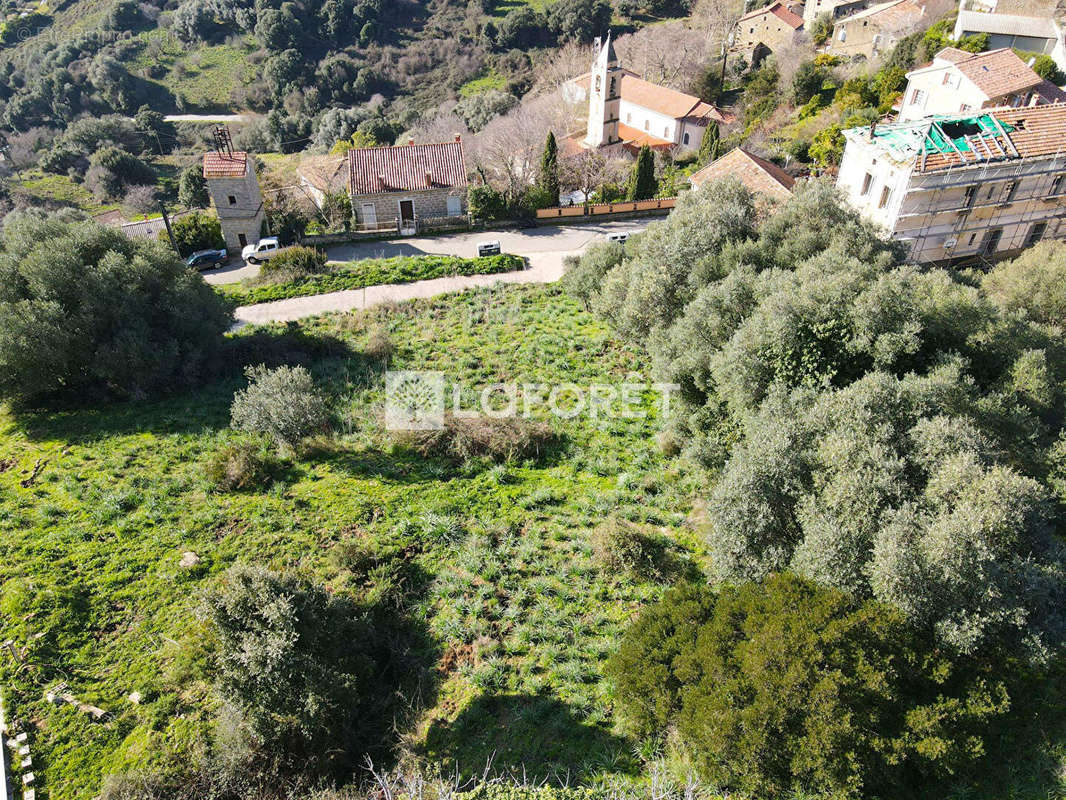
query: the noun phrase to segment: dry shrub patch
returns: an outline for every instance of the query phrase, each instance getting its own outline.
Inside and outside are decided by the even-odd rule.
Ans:
[[[465,461],[483,458],[498,463],[528,459],[539,459],[558,442],[558,436],[547,423],[516,418],[493,418],[487,417],[459,418],[448,414],[443,428],[438,430],[403,432],[397,436],[398,443],[411,449],[423,457],[442,457]]]

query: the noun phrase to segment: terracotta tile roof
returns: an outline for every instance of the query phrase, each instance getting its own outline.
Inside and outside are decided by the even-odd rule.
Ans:
[[[1044,80],[1040,85],[1035,88],[1035,92],[1045,104],[1066,102],[1066,91],[1057,86],[1050,81]]]
[[[622,123],[620,123],[618,127],[619,136],[628,149],[638,149],[646,144],[653,149],[660,148],[673,148],[674,142],[653,135],[647,132]]]
[[[1006,136],[1009,142],[1002,136],[995,137],[996,142],[1014,158],[1035,158],[1066,153],[1066,104],[1052,104],[1032,107],[991,109],[983,112],[1014,128]],[[952,151],[932,153],[926,156],[924,170],[919,162],[918,171],[932,172],[964,165],[959,154]],[[973,154],[967,154],[965,164],[987,163],[987,158],[982,162],[976,162]],[[1014,157],[1012,152],[1017,152],[1018,156]]]
[[[349,190],[352,195],[364,195],[443,188],[465,187],[468,183],[462,142],[458,140],[453,142],[353,149],[348,152]]]
[[[803,26],[803,19],[799,16],[790,10],[783,4],[779,2],[774,3],[747,13],[738,20],[738,23],[750,19],[767,14],[772,14],[780,19],[796,31]]]
[[[953,47],[946,47],[934,55],[934,60],[942,60],[954,63],[967,60],[975,54]],[[923,68],[931,66],[933,62],[929,64],[923,65]]]
[[[710,181],[729,176],[737,178],[755,194],[761,194],[780,199],[787,199],[796,180],[775,164],[742,148],[738,147],[691,175],[689,179],[693,186],[698,187]]]
[[[622,100],[659,113],[674,119],[682,119],[702,108],[711,110],[699,112],[722,121],[727,121],[718,109],[703,102],[697,97],[649,82],[630,74],[624,74],[620,86]]]
[[[1004,48],[974,55],[967,59],[954,62],[957,69],[991,100],[1006,95],[1024,91],[1039,85],[1043,80],[1031,69],[1010,49]]]
[[[231,154],[212,151],[205,153],[203,161],[203,177],[208,178],[235,177],[244,177],[247,171],[248,154],[243,151],[236,151]]]

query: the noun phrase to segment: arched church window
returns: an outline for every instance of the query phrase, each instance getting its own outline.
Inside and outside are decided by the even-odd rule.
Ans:
[[[614,96],[616,88],[616,78],[612,77],[610,81],[610,96]]]
[[[601,88],[601,78],[598,74],[595,79],[595,88],[596,92],[599,92]]]

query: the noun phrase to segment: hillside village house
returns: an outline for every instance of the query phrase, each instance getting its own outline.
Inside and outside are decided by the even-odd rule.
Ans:
[[[835,19],[842,18],[856,13],[865,9],[871,5],[871,0],[808,0],[803,7],[803,19],[806,29],[810,30],[817,19],[828,12]]]
[[[844,131],[846,142],[837,185],[860,212],[907,246],[912,261],[936,262],[975,257],[994,258],[1012,255],[1044,238],[1066,238],[1066,104],[1053,104],[1031,107],[992,109],[969,115],[948,115]]]
[[[203,160],[203,176],[218,217],[227,249],[238,252],[247,244],[253,244],[259,240],[265,217],[265,212],[253,158],[247,152],[222,150],[205,153]]]
[[[889,52],[901,38],[918,29],[926,19],[926,8],[914,0],[889,0],[839,20],[835,24],[826,48],[829,53],[844,57],[862,56],[870,60],[879,54]]]
[[[901,102],[899,121],[918,119],[934,113],[962,113],[995,107],[1035,105],[1066,101],[1066,93],[1038,75],[1010,49],[1002,49],[976,54],[949,47],[937,53],[931,64],[907,73],[908,83]]]
[[[1049,55],[1061,69],[1066,69],[1066,49],[1061,28],[1052,17],[1035,17],[996,13],[987,13],[964,9],[959,11],[953,34],[954,40],[958,41],[969,36],[984,33],[989,35],[988,49],[1012,48],[1031,53]]]
[[[731,48],[735,52],[742,53],[751,66],[756,66],[769,54],[781,51],[796,44],[798,35],[803,28],[804,20],[785,4],[780,2],[774,2],[769,5],[750,11],[738,20]]]
[[[728,177],[736,178],[759,199],[785,202],[791,195],[796,180],[780,167],[773,163],[756,155],[745,148],[737,147],[701,169],[690,176],[689,181],[695,189],[715,180]]]
[[[696,97],[643,80],[633,73],[620,67],[609,35],[605,43],[597,38],[594,45],[595,57],[592,71],[568,82],[561,88],[564,99],[572,103],[588,102],[587,130],[584,137],[571,137],[563,146],[592,148],[616,147],[635,152],[645,143],[654,149],[666,150],[674,148],[697,149],[710,122],[729,123],[734,118]]]
[[[458,134],[453,142],[428,144],[414,144],[354,149],[348,152],[348,188],[356,223],[363,230],[395,229],[404,234],[412,234],[421,229],[456,221],[466,215],[468,180],[462,140]]]

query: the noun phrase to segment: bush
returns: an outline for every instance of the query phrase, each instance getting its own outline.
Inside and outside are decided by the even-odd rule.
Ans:
[[[268,435],[281,449],[291,449],[303,439],[326,426],[328,415],[325,399],[315,386],[310,373],[303,367],[282,366],[272,370],[259,366],[246,369],[249,386],[235,395],[231,408],[231,424],[237,430]]]
[[[1001,263],[982,277],[982,287],[993,301],[1009,312],[1021,313],[1034,322],[1066,328],[1066,244],[1059,241],[1044,241],[1027,250],[1013,260]]]
[[[220,222],[216,217],[200,212],[194,212],[171,221],[171,227],[176,248],[183,257],[187,257],[197,251],[208,249],[221,249],[226,247],[222,233]],[[169,241],[168,231],[164,230],[159,233],[160,240],[165,242]]]
[[[1066,75],[1060,69],[1052,57],[1046,54],[1041,54],[1036,56],[1031,67],[1037,75],[1059,86],[1066,82]]]
[[[468,192],[468,202],[469,212],[472,218],[487,221],[502,219],[506,218],[508,213],[506,201],[502,194],[490,186],[485,185],[471,186]]]
[[[483,458],[498,463],[541,457],[551,447],[557,443],[557,438],[549,424],[514,417],[502,418],[485,417],[459,418],[448,414],[443,428],[439,430],[400,432],[396,438],[400,444],[410,448],[423,457],[440,457],[465,461]]]
[[[591,535],[591,541],[593,560],[600,568],[609,573],[624,573],[649,574],[655,572],[662,554],[662,546],[641,526],[616,517],[611,517],[594,529]]]
[[[609,661],[607,672],[615,683],[619,704],[630,724],[643,734],[657,734],[675,725],[701,773],[710,781],[753,796],[777,797],[811,793],[836,797],[902,797],[928,793],[930,784],[969,766],[981,755],[990,724],[1008,709],[1007,691],[979,664],[955,660],[929,647],[893,609],[784,574],[769,577],[765,582],[723,587],[717,594],[703,587],[686,586],[668,591],[660,602],[644,611],[624,636],[620,649]]]
[[[67,222],[37,214],[12,214],[6,218],[2,236],[4,252],[0,253],[0,394],[23,402],[40,403],[100,396],[139,397],[194,383],[213,370],[232,317],[226,302],[169,250],[157,242],[132,241],[116,230],[87,222]]]
[[[625,256],[625,248],[618,242],[599,242],[593,244],[580,256],[568,256],[566,260],[566,270],[562,279],[562,286],[568,294],[582,301],[587,310],[592,298],[598,291],[607,273],[621,263]]]
[[[136,185],[150,185],[155,183],[156,177],[154,171],[145,163],[136,157],[115,147],[106,147],[94,153],[90,160],[90,166],[85,178],[86,185],[100,200],[113,200],[122,197],[129,188]]]
[[[328,271],[326,253],[312,247],[302,246],[293,246],[283,250],[264,263],[260,272],[260,278],[263,282],[276,283],[297,280],[312,275],[320,274]]]
[[[220,724],[220,756],[239,777],[274,774],[279,780],[345,778],[364,764],[365,753],[381,758],[388,728],[391,724],[396,684],[406,677],[402,655],[390,653],[391,647],[410,648],[400,628],[383,616],[298,577],[237,564],[228,570],[219,583],[204,595],[197,614],[211,628],[217,690],[224,703]]]
[[[198,164],[193,164],[182,171],[179,181],[179,202],[189,208],[207,208],[210,204],[210,198],[205,178],[203,176],[202,167]]]
[[[261,442],[253,441],[244,441],[227,445],[214,453],[206,465],[206,474],[209,481],[218,489],[226,492],[265,489],[272,480],[272,474],[278,463]]]

